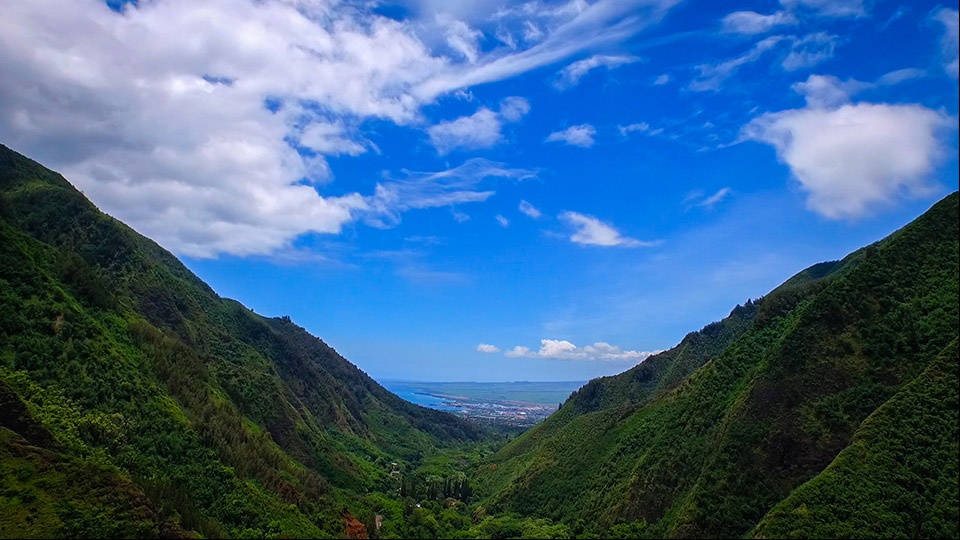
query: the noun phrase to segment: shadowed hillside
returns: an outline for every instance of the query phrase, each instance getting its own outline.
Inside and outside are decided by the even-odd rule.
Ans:
[[[222,299],[165,250],[94,207],[62,177],[0,145],[0,373],[2,482],[0,536],[140,536],[200,533],[206,536],[233,535],[340,536],[344,529],[342,518],[355,494],[391,489],[390,462],[416,463],[425,452],[482,437],[479,428],[451,415],[415,406],[394,396],[322,342],[286,318],[267,319],[231,300]]]

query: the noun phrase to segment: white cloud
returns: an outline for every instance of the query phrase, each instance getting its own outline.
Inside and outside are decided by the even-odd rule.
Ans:
[[[731,193],[731,189],[728,186],[720,189],[715,193],[709,196],[706,196],[700,191],[693,192],[686,197],[685,202],[691,207],[701,207],[709,209],[722,201]]]
[[[353,137],[345,136],[346,130],[341,122],[324,122],[320,121],[308,125],[301,133],[299,139],[299,144],[321,154],[330,155],[336,155],[345,154],[355,156],[365,152],[367,148]]]
[[[818,32],[793,40],[791,51],[782,62],[782,66],[788,71],[811,67],[823,61],[833,57],[838,37],[822,32]]]
[[[436,17],[438,25],[445,28],[445,35],[446,41],[450,48],[460,55],[471,64],[476,63],[479,57],[478,46],[478,42],[483,34],[478,30],[472,28],[466,23],[462,21],[454,19],[451,15],[441,12],[437,12]]]
[[[428,132],[431,142],[437,150],[439,154],[443,155],[455,149],[463,149],[467,150],[489,148],[501,141],[501,124],[498,114],[485,107],[481,107],[473,115],[459,118],[452,121],[442,122],[430,127]]]
[[[641,362],[650,356],[663,351],[649,351],[623,350],[619,347],[603,342],[599,342],[581,348],[566,340],[541,339],[541,345],[539,350],[535,352],[524,346],[516,346],[504,353],[507,357],[540,358],[579,361],[629,361],[637,363]]]
[[[942,8],[934,14],[934,19],[944,25],[944,34],[941,41],[942,52],[944,63],[944,69],[953,79],[958,79],[958,71],[960,71],[960,60],[958,60],[958,48],[960,48],[960,31],[957,30],[960,25],[960,11],[954,9]]]
[[[524,98],[517,96],[510,96],[501,101],[499,113],[503,120],[511,122],[515,122],[519,120],[530,111],[530,106],[529,101]]]
[[[576,231],[569,237],[572,242],[583,245],[592,245],[608,247],[618,246],[623,247],[633,247],[652,246],[652,242],[643,242],[632,238],[624,237],[614,228],[594,217],[574,212],[568,211],[559,215],[560,219],[573,227]]]
[[[638,57],[631,56],[599,55],[594,55],[589,58],[575,62],[565,67],[558,75],[558,79],[553,82],[555,87],[562,90],[577,85],[582,77],[592,70],[599,67],[604,67],[611,69],[627,64],[639,61]]]
[[[769,15],[764,15],[751,11],[737,11],[729,14],[723,18],[722,23],[724,32],[751,35],[765,33],[779,26],[794,25],[798,23],[796,17],[789,13],[784,11],[779,11]]]
[[[104,210],[178,253],[193,256],[268,254],[290,245],[296,237],[309,233],[336,234],[342,227],[371,214],[370,202],[382,203],[382,197],[339,189],[342,197],[322,197],[311,184],[330,180],[332,174],[325,156],[358,154],[376,147],[355,129],[368,117],[405,125],[421,123],[421,107],[445,93],[510,77],[601,45],[620,41],[659,21],[676,0],[610,1],[565,6],[549,18],[536,19],[543,38],[514,51],[484,50],[478,21],[490,20],[490,4],[441,2],[421,11],[426,19],[399,21],[375,15],[366,4],[313,1],[185,0],[127,3],[120,14],[109,9],[102,0],[38,0],[0,4],[0,140],[62,172]],[[519,12],[496,21],[507,28],[524,22]],[[512,105],[501,111],[501,120],[520,111]],[[400,200],[387,214],[412,205]],[[299,153],[291,144],[298,144],[314,152]],[[468,144],[489,144],[489,135]]]
[[[562,60],[579,52],[606,44],[622,41],[662,19],[679,0],[602,0],[589,4],[582,2],[570,2],[553,11],[537,2],[531,3],[532,8],[500,10],[504,19],[516,18],[522,21],[516,33],[527,35],[526,42],[537,42],[529,48],[505,55],[492,54],[487,62],[480,61],[474,66],[453,66],[439,72],[414,88],[412,93],[418,99],[427,100],[451,90],[503,79]],[[524,13],[539,13],[541,23],[534,23],[528,19],[523,19]]]
[[[510,222],[507,218],[500,214],[497,214],[495,217],[496,221],[504,228],[509,227]]]
[[[399,222],[401,212],[412,209],[451,206],[457,204],[484,201],[494,194],[493,190],[484,188],[482,184],[489,179],[503,179],[522,180],[536,177],[536,171],[525,169],[510,169],[501,164],[478,158],[473,158],[454,168],[437,172],[421,172],[405,171],[407,177],[400,179],[393,179],[377,184],[373,195],[364,199],[365,206],[362,215],[369,224],[380,227],[389,227]],[[459,222],[467,221],[470,217],[453,209],[454,218]]]
[[[526,356],[530,354],[530,350],[528,347],[520,346],[515,346],[515,347],[505,352],[505,356],[510,357],[522,357]]]
[[[659,86],[668,84],[671,80],[670,74],[661,74],[655,78],[652,85]]]
[[[495,112],[485,107],[481,107],[472,115],[459,118],[451,121],[441,122],[427,129],[430,140],[441,156],[456,149],[471,150],[491,148],[503,140],[501,129],[503,122],[515,122],[524,116],[530,109],[529,101],[521,97],[512,96],[502,100],[499,112]]]
[[[836,108],[849,102],[854,95],[868,89],[895,85],[905,81],[925,76],[925,72],[911,67],[890,72],[883,75],[874,82],[864,82],[853,79],[842,81],[833,76],[817,75],[810,75],[806,81],[792,84],[792,89],[805,97],[808,108]]]
[[[844,82],[832,76],[810,75],[806,81],[795,83],[791,89],[804,96],[809,108],[835,108],[849,102],[852,95],[869,86],[865,83],[851,79]]]
[[[857,218],[902,196],[924,196],[932,190],[928,176],[945,147],[939,136],[941,131],[956,128],[956,119],[918,105],[898,105],[859,103],[842,105],[833,109],[817,106],[765,114],[751,121],[743,130],[743,137],[772,145],[776,150],[779,159],[790,167],[792,173],[808,196],[807,207],[831,219]],[[813,100],[814,105],[830,104],[831,100]]]
[[[699,73],[698,77],[688,85],[688,89],[695,91],[714,91],[719,90],[723,83],[742,66],[757,61],[766,52],[772,48],[785,38],[781,36],[770,36],[757,43],[748,51],[742,55],[717,64],[704,64],[696,66]]]
[[[855,17],[865,15],[863,0],[781,0],[781,4],[788,10],[794,10],[801,8],[811,12],[816,15],[828,17]]]
[[[625,137],[634,132],[645,132],[649,131],[650,127],[648,123],[644,122],[635,123],[624,126],[618,126],[618,129],[621,135]]]
[[[525,200],[521,200],[519,204],[519,211],[524,214],[531,218],[536,219],[540,218],[542,215],[541,211],[531,204]]]
[[[481,343],[476,346],[476,351],[484,353],[497,353],[501,351],[497,346],[489,344]]]
[[[591,147],[594,143],[594,136],[596,132],[595,128],[589,124],[576,125],[563,130],[551,133],[545,140],[547,142],[563,142],[569,145],[584,147]]]

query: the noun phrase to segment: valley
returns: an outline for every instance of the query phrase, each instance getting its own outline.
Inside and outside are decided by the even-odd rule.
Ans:
[[[838,261],[819,263],[799,272],[766,295],[734,307],[727,317],[688,334],[680,343],[617,375],[567,383],[378,383],[288,317],[267,318],[217,294],[164,249],[95,208],[61,176],[4,147],[0,147],[0,504],[0,537],[606,538],[824,536],[957,537],[958,421],[958,193],[951,194],[899,231]]]

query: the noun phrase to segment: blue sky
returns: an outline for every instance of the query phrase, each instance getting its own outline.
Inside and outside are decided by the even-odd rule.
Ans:
[[[61,172],[101,208],[174,252],[217,291],[269,316],[288,315],[375,378],[446,381],[581,380],[622,371],[779,284],[809,264],[839,258],[896,230],[958,187],[958,3],[839,0],[742,1],[611,0],[542,2],[409,0],[404,2],[297,0],[159,0],[135,3],[94,0],[38,0],[0,4],[0,141]]]

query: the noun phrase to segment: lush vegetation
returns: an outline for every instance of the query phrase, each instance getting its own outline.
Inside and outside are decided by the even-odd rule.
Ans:
[[[476,443],[491,433],[454,416],[411,405],[391,394],[323,343],[286,318],[266,319],[230,300],[221,299],[166,251],[99,211],[60,176],[0,146],[0,396],[4,402],[1,430],[0,536],[154,536],[158,535],[340,537],[355,513],[379,510],[363,499],[370,492],[391,493],[393,463],[409,472],[438,451]]]
[[[629,536],[852,536],[857,520],[871,520],[888,511],[901,516],[868,529],[868,535],[958,536],[956,409],[948,392],[934,393],[923,400],[910,390],[928,387],[920,381],[958,336],[958,194],[947,197],[926,214],[889,238],[848,256],[845,260],[818,265],[798,274],[766,297],[737,307],[728,318],[689,335],[677,347],[615,377],[596,379],[574,394],[553,417],[516,439],[495,455],[479,477],[478,491],[488,495],[490,510],[544,517],[570,526],[575,533],[611,535],[629,528]],[[885,403],[912,403],[926,429],[918,438],[884,439],[890,428],[878,430],[878,410],[908,410]],[[907,479],[893,480],[905,494],[896,502],[854,505],[889,487],[884,484],[847,484],[854,471],[818,477],[835,459],[843,472],[857,466],[856,476],[884,481],[896,473]],[[808,520],[787,521],[781,501],[813,516]],[[890,450],[903,442],[904,467],[885,467],[898,457]],[[846,500],[845,508],[826,506]]]
[[[841,260],[809,267],[764,297],[735,307],[727,318],[686,336],[679,345],[617,376],[593,380],[572,394],[548,420],[522,434],[475,424],[402,401],[286,317],[268,319],[216,294],[163,249],[98,210],[60,176],[0,145],[0,537],[209,537],[504,538],[756,536],[761,537],[887,536],[958,537],[958,491],[958,196],[953,193],[904,229]]]

